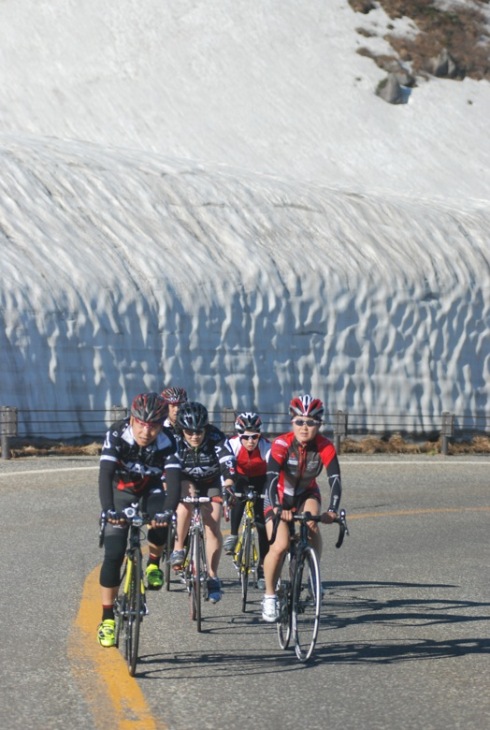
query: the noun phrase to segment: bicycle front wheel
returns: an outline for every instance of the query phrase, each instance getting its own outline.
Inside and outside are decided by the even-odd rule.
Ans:
[[[298,559],[294,578],[292,596],[292,622],[295,644],[295,651],[299,660],[305,662],[311,657],[316,643],[319,628],[321,605],[321,586],[318,560],[315,551],[310,547],[306,547]]]
[[[190,611],[191,619],[196,621],[197,632],[201,632],[202,612],[202,588],[201,584],[202,562],[202,552],[200,535],[198,531],[195,531],[190,538],[189,552],[188,581],[190,604]]]
[[[277,586],[276,593],[278,601],[279,615],[277,626],[278,641],[281,648],[285,650],[289,645],[291,634],[291,593],[290,570],[290,559],[288,554],[283,561]]]
[[[165,547],[164,576],[165,588],[168,592],[170,589],[171,575],[172,571],[171,566],[171,555],[175,541],[175,524],[173,519],[167,528],[167,538]]]
[[[251,527],[248,522],[245,526],[243,533],[242,544],[241,557],[239,566],[242,596],[242,612],[246,611],[249,580],[251,567],[251,554],[252,550],[251,531]]]
[[[126,648],[126,658],[130,675],[134,676],[138,659],[138,654],[140,630],[143,608],[142,581],[142,557],[140,552],[136,551],[132,560],[131,573],[127,601]]]

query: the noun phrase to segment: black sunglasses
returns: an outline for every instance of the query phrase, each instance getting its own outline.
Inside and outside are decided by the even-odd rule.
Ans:
[[[183,429],[185,434],[190,436],[195,435],[202,435],[204,432],[205,431],[201,429],[193,430],[187,429]]]
[[[301,427],[305,425],[309,427],[318,426],[320,425],[320,422],[312,419],[305,420],[303,419],[296,419],[292,422],[297,426]]]
[[[242,435],[240,436],[240,440],[248,440],[250,441],[259,439],[260,435],[261,434],[255,434],[253,435]]]

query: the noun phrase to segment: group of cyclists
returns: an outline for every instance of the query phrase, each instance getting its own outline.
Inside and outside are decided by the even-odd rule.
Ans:
[[[334,444],[319,432],[324,414],[324,406],[321,400],[308,395],[294,397],[289,404],[291,430],[270,441],[263,435],[261,417],[255,412],[242,412],[235,418],[235,435],[228,437],[216,426],[210,423],[207,409],[202,403],[188,400],[186,389],[172,386],[162,391],[138,394],[133,400],[129,416],[113,424],[106,434],[100,458],[99,493],[103,519],[105,523],[104,556],[100,573],[102,616],[97,632],[98,643],[105,648],[115,646],[115,622],[114,609],[126,547],[128,526],[121,512],[137,498],[151,520],[148,532],[149,555],[145,571],[148,590],[160,590],[165,580],[160,565],[170,520],[176,515],[176,539],[170,558],[173,569],[180,570],[185,558],[185,543],[191,516],[191,506],[181,501],[185,496],[209,496],[211,501],[202,504],[208,571],[208,598],[213,604],[221,600],[222,592],[218,571],[222,551],[232,554],[236,545],[245,502],[234,497],[244,486],[251,485],[258,495],[265,495],[256,502],[256,520],[259,539],[258,586],[263,588],[262,619],[271,624],[279,619],[275,589],[283,556],[289,545],[289,525],[294,511],[321,514],[321,522],[332,523],[337,516],[341,495],[340,469]],[[328,509],[321,513],[321,497],[317,476],[325,469],[330,489]],[[224,502],[230,506],[230,535],[223,541],[221,519]],[[311,542],[320,557],[321,539],[317,523],[308,523]]]

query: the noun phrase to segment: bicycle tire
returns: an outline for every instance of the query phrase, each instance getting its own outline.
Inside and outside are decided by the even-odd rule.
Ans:
[[[198,632],[201,632],[202,616],[202,585],[201,578],[202,564],[201,535],[199,531],[196,531],[194,538],[193,571],[194,591],[194,595],[196,619],[196,627]]]
[[[242,543],[240,566],[240,577],[242,597],[242,612],[246,612],[246,608],[250,573],[251,559],[251,550],[252,546],[251,541],[251,526],[249,522],[247,522],[244,527]]]
[[[126,596],[123,590],[118,595],[114,603],[115,625],[115,646],[119,647],[120,638],[122,633],[125,618],[127,610],[127,605]],[[124,586],[126,577],[127,563],[127,558],[125,558],[121,576],[120,586]]]
[[[288,648],[290,642],[292,626],[291,619],[291,592],[290,569],[290,558],[288,553],[283,560],[278,580],[276,592],[278,601],[279,613],[279,618],[277,624],[277,631],[279,646],[284,650]]]
[[[309,660],[314,650],[318,634],[320,620],[321,602],[321,586],[318,559],[314,550],[310,547],[306,547],[301,553],[297,561],[294,577],[292,596],[292,625],[294,637],[296,657],[304,663]]]
[[[172,520],[167,529],[167,538],[165,548],[164,573],[164,579],[166,592],[170,590],[171,582],[172,569],[171,564],[171,553],[172,553],[175,540],[175,530],[174,523]]]
[[[142,608],[143,604],[142,595],[142,558],[140,550],[136,550],[132,560],[132,565],[131,576],[128,595],[128,615],[126,633],[126,658],[130,675],[134,676],[138,659],[140,628],[142,617]]]

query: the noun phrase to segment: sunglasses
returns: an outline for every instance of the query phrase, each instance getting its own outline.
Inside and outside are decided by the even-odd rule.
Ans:
[[[309,427],[319,426],[321,422],[311,419],[306,420],[300,419],[296,419],[292,422],[299,427],[301,427],[305,425]]]
[[[259,434],[256,434],[252,435],[242,435],[240,436],[240,440],[244,441],[246,440],[251,441],[259,439],[260,435]]]
[[[195,436],[193,435],[199,436],[203,434],[204,432],[204,430],[192,430],[184,429],[184,433],[188,436]]]

